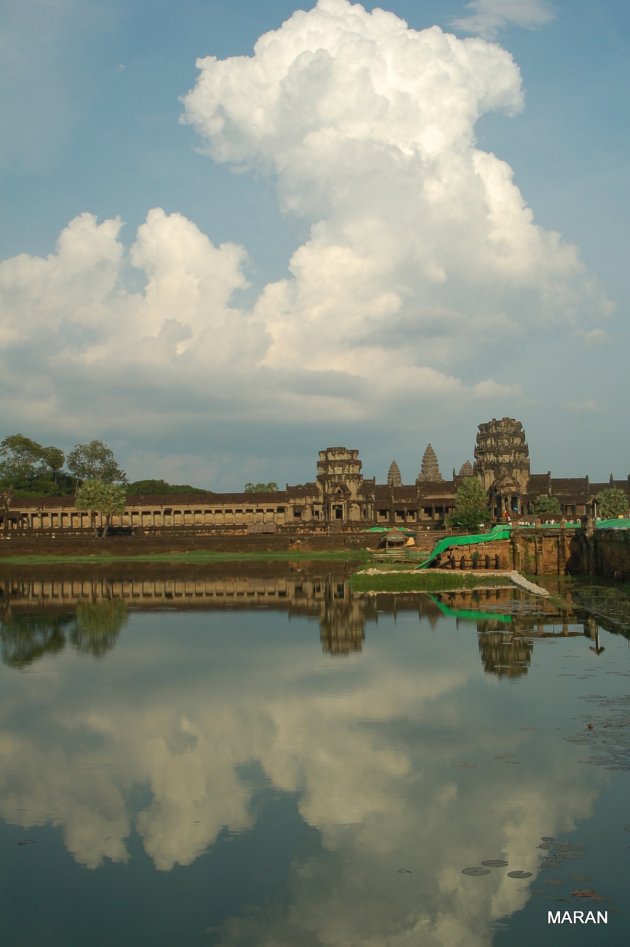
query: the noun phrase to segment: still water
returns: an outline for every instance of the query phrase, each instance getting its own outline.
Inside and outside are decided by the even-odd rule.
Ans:
[[[630,656],[627,638],[598,627],[593,620],[509,590],[462,595],[353,598],[342,576],[294,573],[289,575],[30,579],[0,583],[3,618],[0,678],[0,885],[4,947],[519,947],[534,944],[611,946],[630,942],[628,883],[630,875]],[[579,911],[608,916],[608,924],[548,924],[548,912]]]

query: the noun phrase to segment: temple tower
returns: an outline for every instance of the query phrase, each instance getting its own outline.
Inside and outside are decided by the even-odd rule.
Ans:
[[[474,473],[480,477],[483,487],[488,493],[492,510],[496,518],[505,519],[523,512],[523,497],[526,493],[530,472],[529,451],[522,423],[508,417],[499,420],[495,419],[479,426],[474,454],[475,458]]]
[[[398,466],[395,460],[393,460],[389,468],[387,479],[388,486],[393,487],[400,487],[402,484],[401,474]]]
[[[352,450],[342,447],[332,447],[319,452],[317,464],[317,480],[324,512],[324,522],[340,525],[349,521],[360,520],[360,497],[364,480],[362,473],[362,465],[358,450]]]
[[[421,469],[416,481],[439,481],[443,480],[439,467],[436,454],[430,443],[426,447],[422,460]]]

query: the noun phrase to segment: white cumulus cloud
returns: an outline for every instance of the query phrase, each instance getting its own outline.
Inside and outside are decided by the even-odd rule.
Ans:
[[[551,328],[593,345],[600,337],[594,323],[606,306],[585,271],[575,247],[538,225],[505,160],[478,147],[474,130],[480,117],[494,110],[513,117],[523,106],[520,71],[507,51],[478,37],[460,39],[435,27],[417,32],[393,14],[339,0],[319,0],[312,10],[295,12],[281,27],[260,37],[251,56],[200,59],[198,82],[185,98],[183,119],[194,126],[213,160],[273,177],[283,213],[298,218],[308,234],[289,259],[287,277],[252,289],[245,306],[247,250],[232,243],[214,244],[189,218],[155,208],[127,243],[119,218],[99,222],[87,212],[70,221],[48,258],[21,255],[0,263],[0,348],[5,406],[26,424],[33,417],[87,428],[86,403],[90,418],[115,413],[123,425],[159,426],[197,412],[274,421],[321,416],[371,420],[414,398],[425,402],[515,398],[521,379],[495,375],[518,340]],[[30,383],[15,396],[17,379],[26,377]]]
[[[507,309],[520,310],[516,322],[539,323],[542,308],[555,319],[572,316],[575,299],[567,287],[585,278],[576,249],[537,225],[505,162],[475,146],[475,123],[486,112],[500,110],[511,116],[523,106],[519,68],[505,50],[478,39],[461,40],[436,28],[416,32],[395,15],[338,0],[320,0],[310,12],[297,12],[278,29],[259,38],[251,57],[199,60],[200,79],[185,99],[185,119],[196,127],[213,159],[238,167],[257,167],[275,175],[283,211],[309,221],[310,235],[291,257],[289,278],[264,288],[255,309],[273,338],[265,363],[355,371],[357,362],[385,368],[391,355],[397,366],[452,364],[455,337],[475,333],[475,321],[496,317]],[[447,306],[453,318],[446,334],[451,344],[424,342],[421,346],[380,332],[378,346],[369,337],[403,319],[420,333]]]

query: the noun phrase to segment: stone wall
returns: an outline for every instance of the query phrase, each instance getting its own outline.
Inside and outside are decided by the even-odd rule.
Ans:
[[[230,552],[234,553],[245,552],[259,553],[292,550],[329,551],[364,548],[370,544],[364,533],[311,534],[297,537],[285,534],[224,535],[210,536],[184,535],[150,535],[95,537],[91,534],[68,536],[60,533],[53,537],[34,534],[17,536],[0,541],[0,565],[3,558],[11,556],[40,555],[115,555],[136,556],[157,553],[201,551]]]
[[[454,548],[444,553],[440,562],[441,567],[462,568],[488,568],[513,569],[534,575],[550,575],[583,574],[587,571],[581,531],[568,529],[552,530],[541,529],[515,529],[509,541],[498,541]]]
[[[543,529],[515,529],[510,540],[453,548],[442,555],[439,565],[444,568],[463,569],[513,569],[534,575],[591,575],[630,580],[630,530],[596,530],[590,538],[584,530],[566,529]],[[291,534],[227,535],[199,536],[192,534],[117,536],[97,538],[91,534],[63,535],[23,534],[0,540],[0,562],[10,556],[44,555],[133,556],[170,552],[210,551],[234,553],[249,552],[255,553],[308,550],[317,551],[375,548],[381,539],[380,534],[372,535],[360,532],[318,533],[296,533]],[[418,535],[418,550],[429,551],[444,532],[423,532]]]
[[[630,531],[624,530],[609,529],[595,531],[594,536],[590,541],[593,547],[592,565],[594,575],[625,580],[630,580]]]
[[[496,569],[505,570],[513,568],[512,551],[510,543],[505,541],[495,541],[459,547],[452,547],[441,554],[438,564],[439,568],[466,569]]]
[[[542,528],[533,530],[522,530],[514,531],[510,544],[513,551],[513,567],[521,572],[537,575],[551,575],[582,574],[584,570],[583,555],[579,537],[579,531],[566,529],[547,530]]]

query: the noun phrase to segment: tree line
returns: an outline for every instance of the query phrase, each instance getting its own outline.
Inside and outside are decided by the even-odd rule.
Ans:
[[[52,446],[44,446],[22,434],[14,434],[5,438],[0,444],[0,487],[17,495],[66,496],[76,494],[82,483],[88,480],[101,480],[107,483],[127,484],[126,474],[120,467],[111,449],[103,442],[99,440],[76,444],[66,457],[62,449]]]
[[[112,450],[104,442],[95,439],[87,443],[76,444],[66,457],[64,451],[54,446],[44,446],[21,433],[7,436],[0,444],[0,487],[5,494],[48,496],[74,496],[75,507],[90,513],[96,525],[96,515],[100,516],[102,531],[106,535],[112,515],[122,513],[125,505],[127,489],[127,476],[117,462]]]

